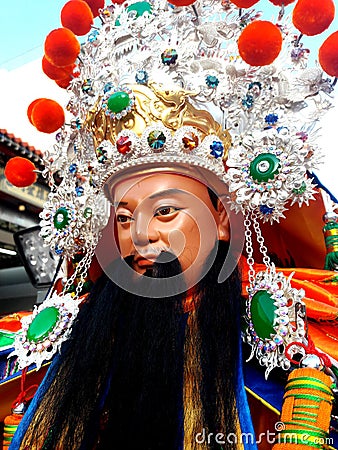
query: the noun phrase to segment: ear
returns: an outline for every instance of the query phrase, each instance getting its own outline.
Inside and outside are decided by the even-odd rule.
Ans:
[[[229,224],[229,218],[226,210],[223,203],[218,199],[217,206],[217,212],[219,219],[217,227],[218,237],[219,240],[225,241],[229,241],[230,237]]]

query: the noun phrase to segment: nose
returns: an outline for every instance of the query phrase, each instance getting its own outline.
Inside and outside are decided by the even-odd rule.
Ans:
[[[135,246],[145,246],[150,243],[154,243],[158,238],[158,231],[156,227],[154,218],[140,212],[136,216],[134,220],[134,224],[132,236]]]

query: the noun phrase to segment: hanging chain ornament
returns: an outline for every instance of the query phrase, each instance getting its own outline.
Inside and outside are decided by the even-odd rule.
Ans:
[[[38,370],[43,363],[51,359],[60,348],[63,342],[67,340],[71,332],[71,328],[78,313],[81,301],[80,297],[86,275],[88,271],[95,249],[96,245],[95,243],[77,266],[73,274],[67,281],[61,294],[55,292],[42,303],[34,309],[32,315],[24,317],[21,319],[22,327],[20,331],[17,335],[14,344],[14,351],[7,357],[17,356],[20,370],[30,365],[35,363]],[[77,277],[79,280],[74,294],[68,292]]]
[[[305,305],[302,300],[305,294],[302,289],[298,290],[292,287],[290,283],[293,273],[287,279],[282,272],[276,272],[275,264],[271,263],[257,219],[257,213],[253,212],[246,214],[244,223],[245,229],[247,260],[249,267],[249,277],[248,298],[246,308],[246,318],[248,326],[245,335],[246,342],[250,344],[252,348],[249,360],[256,356],[260,364],[266,367],[265,376],[266,379],[273,368],[280,367],[285,370],[290,369],[291,364],[285,353],[286,348],[292,346],[296,349],[298,343],[302,344],[306,342],[306,320]],[[251,223],[255,231],[261,254],[263,255],[263,261],[267,269],[256,274],[254,268]]]

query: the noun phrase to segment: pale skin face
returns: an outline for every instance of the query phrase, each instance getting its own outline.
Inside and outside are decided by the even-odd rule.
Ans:
[[[132,267],[137,273],[142,274],[151,267],[161,251],[168,250],[177,256],[182,267],[186,281],[190,284],[196,282],[206,259],[214,247],[216,240],[229,240],[227,213],[220,201],[217,212],[213,206],[206,186],[196,180],[179,174],[163,173],[158,173],[151,175],[139,175],[118,183],[114,190],[114,204],[116,208],[117,236],[121,257],[133,256]]]

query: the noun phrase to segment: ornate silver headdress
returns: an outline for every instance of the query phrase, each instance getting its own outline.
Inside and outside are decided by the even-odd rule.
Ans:
[[[247,336],[261,362],[270,370],[277,365],[287,366],[281,347],[305,339],[301,293],[292,288],[282,275],[276,275],[260,233],[259,220],[270,222],[279,221],[288,205],[308,203],[314,196],[314,187],[307,175],[318,163],[320,156],[315,140],[318,129],[318,119],[330,106],[331,82],[319,67],[307,68],[307,52],[299,43],[287,17],[280,14],[277,25],[270,24],[283,42],[282,50],[273,62],[268,59],[254,66],[246,63],[243,48],[239,50],[237,43],[251,24],[266,25],[260,18],[260,13],[250,9],[244,12],[229,1],[198,1],[187,7],[175,7],[164,0],[144,1],[133,0],[121,5],[112,5],[100,10],[101,27],[92,29],[82,45],[68,89],[70,98],[66,109],[72,116],[58,133],[56,145],[44,153],[45,169],[43,174],[49,181],[51,192],[41,216],[41,234],[55,253],[70,258],[79,252],[87,254],[73,277],[83,277],[107,219],[104,190],[109,197],[110,186],[118,176],[138,170],[177,167],[183,174],[198,168],[216,191],[220,181],[228,186],[231,208],[245,215],[246,249],[249,257],[250,277]],[[272,326],[274,332],[268,336],[258,336],[254,329],[252,302],[257,303],[257,292],[263,292],[278,309],[277,320]],[[266,273],[255,278],[250,227],[253,223],[267,269]],[[265,49],[260,49],[260,59],[275,43],[267,33]],[[298,327],[294,328],[281,312],[286,309]],[[30,347],[26,335],[20,338],[30,352],[38,351]],[[61,183],[55,183],[55,174],[61,175]]]

